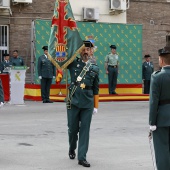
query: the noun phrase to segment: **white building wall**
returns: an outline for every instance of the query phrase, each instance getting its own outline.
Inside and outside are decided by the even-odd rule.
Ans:
[[[126,15],[126,11],[122,13],[118,14],[113,14],[109,13],[110,9],[109,8],[109,4],[110,0],[70,0],[70,2],[75,19],[79,21],[82,21],[83,17],[82,13],[82,9],[83,7],[90,8],[98,8],[99,10],[99,18],[98,22],[116,23],[127,23]]]

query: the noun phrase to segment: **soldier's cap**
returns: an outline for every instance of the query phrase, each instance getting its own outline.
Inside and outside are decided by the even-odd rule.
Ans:
[[[43,51],[48,50],[48,46],[43,46],[42,49],[45,50]]]
[[[3,54],[4,57],[9,56],[9,55],[10,54],[7,53]]]
[[[147,54],[143,57],[146,58],[152,57],[148,54]]]
[[[87,47],[91,47],[89,48],[93,47],[94,47],[94,46],[91,41],[83,41],[83,42],[86,48]]]
[[[116,45],[110,45],[111,50],[112,49],[116,49],[117,48]]]
[[[165,55],[170,54],[170,47],[165,47],[163,48],[158,50],[158,55],[161,56]]]

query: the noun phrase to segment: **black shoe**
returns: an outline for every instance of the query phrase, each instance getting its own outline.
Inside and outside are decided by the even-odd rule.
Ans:
[[[117,93],[116,92],[112,92],[112,94],[117,95]]]
[[[68,155],[69,155],[70,160],[71,159],[75,159],[76,155],[75,151],[74,150],[70,150]]]
[[[47,101],[45,100],[43,100],[43,103],[47,103]]]
[[[83,166],[86,167],[90,167],[90,163],[89,163],[85,160],[79,160],[78,164]]]
[[[45,102],[47,103],[53,103],[53,101],[49,100],[47,101]]]

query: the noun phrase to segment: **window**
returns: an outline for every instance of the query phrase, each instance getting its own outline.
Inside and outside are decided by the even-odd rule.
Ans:
[[[170,35],[167,35],[166,38],[166,46],[169,46],[170,48]]]
[[[8,51],[9,47],[9,40],[8,42],[9,36],[9,29],[7,25],[0,25],[0,61],[4,60],[3,59],[3,54],[8,52],[9,50]]]

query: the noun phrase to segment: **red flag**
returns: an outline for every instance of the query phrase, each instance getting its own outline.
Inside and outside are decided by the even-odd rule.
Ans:
[[[63,72],[62,69],[57,69],[56,72],[56,84],[60,84],[61,81],[63,76]]]

